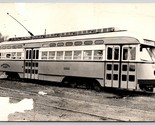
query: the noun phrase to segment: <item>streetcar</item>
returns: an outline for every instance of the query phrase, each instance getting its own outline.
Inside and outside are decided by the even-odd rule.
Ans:
[[[145,39],[138,35],[130,32],[126,30],[120,30],[114,27],[109,27],[107,28],[96,29],[88,30],[78,31],[49,34],[39,35],[27,37],[20,37],[10,38],[6,41],[0,43],[0,72],[5,73],[8,79],[27,79],[49,81],[61,83],[72,87],[76,87],[79,85],[84,85],[93,87],[96,91],[100,91],[104,87],[110,87],[122,89],[152,91],[155,86],[155,41],[147,39]]]

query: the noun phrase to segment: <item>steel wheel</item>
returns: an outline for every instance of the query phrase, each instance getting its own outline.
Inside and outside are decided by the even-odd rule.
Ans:
[[[77,83],[75,81],[71,81],[70,86],[70,87],[75,88],[77,87]]]
[[[97,82],[93,82],[93,87],[95,91],[100,92],[101,90],[101,85]]]
[[[69,86],[69,82],[67,78],[64,78],[62,82],[62,86],[68,87]]]

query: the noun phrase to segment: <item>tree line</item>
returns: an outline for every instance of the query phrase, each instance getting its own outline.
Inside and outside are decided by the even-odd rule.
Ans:
[[[1,42],[5,41],[8,37],[9,36],[5,36],[1,34],[3,33],[0,33],[0,42]]]

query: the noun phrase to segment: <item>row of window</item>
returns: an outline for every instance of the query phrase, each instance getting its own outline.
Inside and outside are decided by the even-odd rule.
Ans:
[[[103,50],[86,50],[80,51],[82,50],[79,50],[75,51],[43,51],[41,54],[41,59],[43,59],[48,60],[46,59],[53,60],[74,60],[72,59],[77,60],[82,60],[80,59],[87,60],[102,60],[103,58]],[[22,59],[22,52],[3,52],[1,53],[0,54],[0,59]],[[34,51],[34,50],[32,51],[26,51],[26,59],[38,59],[39,55],[38,50]]]
[[[21,44],[19,45],[6,45],[0,46],[0,49],[19,49],[23,47],[23,45]]]
[[[26,59],[39,59],[39,50],[26,50]]]
[[[45,59],[58,60],[64,60],[62,59],[67,60],[82,60],[80,59],[87,60],[93,60],[91,59],[96,60],[102,60],[103,58],[103,50],[82,50],[84,51],[80,50],[75,50],[77,51],[43,51],[42,54],[41,59]]]
[[[113,80],[111,79],[115,80],[118,80],[118,74],[112,74],[114,75],[110,74],[106,74],[106,79],[109,80]],[[135,81],[135,76],[133,75],[129,75],[128,81],[133,82]],[[123,81],[127,81],[127,75],[120,75],[122,76],[121,79]],[[112,77],[113,77],[113,78],[112,79]]]
[[[93,40],[89,40],[85,41],[81,41],[69,42],[54,42],[41,45],[44,47],[56,47],[69,46],[75,46],[88,45],[94,45],[92,44],[96,45],[100,45],[105,43],[104,42],[103,40],[99,40],[91,41]]]
[[[122,67],[122,71],[127,71],[127,70],[131,71],[135,71],[135,65],[129,65],[129,66],[125,64],[123,64]],[[107,64],[107,68],[105,69],[110,70],[118,71],[119,69],[119,65],[118,64],[114,64],[112,68],[112,64]],[[128,68],[129,68],[129,69],[128,70]]]
[[[123,49],[122,56],[123,60],[135,60],[136,58],[136,47],[123,47]],[[107,48],[107,59],[110,60],[119,60],[120,58],[120,48],[117,46],[111,46]]]
[[[62,59],[69,60],[102,60],[103,58],[103,50],[77,50],[75,51],[45,51],[41,52],[41,59],[59,60],[64,60]],[[107,59],[110,60],[119,60],[120,58],[120,48],[117,46],[111,46],[107,47]],[[136,58],[136,47],[123,47],[122,58],[124,60],[135,60]],[[3,59],[21,59],[22,53],[23,52],[3,52],[1,53],[0,54],[0,58]],[[26,50],[26,59],[39,59],[40,53],[39,55],[39,50],[33,50],[29,49],[31,50]]]
[[[36,69],[25,69],[25,73],[27,73],[38,74],[38,70]]]
[[[38,62],[34,63],[36,62],[25,62],[25,66],[28,67],[32,67],[30,66],[34,67],[38,67]]]
[[[42,44],[43,47],[55,47],[70,46],[74,46],[89,45],[99,45],[104,44],[104,41],[102,40],[94,40],[96,41],[89,40],[85,40],[87,41],[82,41],[68,42],[54,42]],[[21,44],[17,44],[19,45],[4,45],[0,46],[0,49],[18,49],[23,48],[23,45]]]
[[[0,59],[21,59],[22,57],[22,52],[6,52],[8,53],[4,52],[6,53],[2,52],[4,53],[0,53]]]

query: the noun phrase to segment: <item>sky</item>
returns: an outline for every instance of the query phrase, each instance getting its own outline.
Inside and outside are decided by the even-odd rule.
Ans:
[[[35,35],[40,35],[44,34],[46,28],[46,34],[65,32],[74,31],[94,29],[110,27],[116,27],[123,30],[135,31],[141,33],[142,36],[147,36],[155,41],[155,3],[6,3],[2,2],[4,3],[0,3],[0,31],[3,35],[7,35],[9,37],[13,37],[30,36],[26,30],[18,23],[7,14],[8,13],[19,21],[24,27]]]

